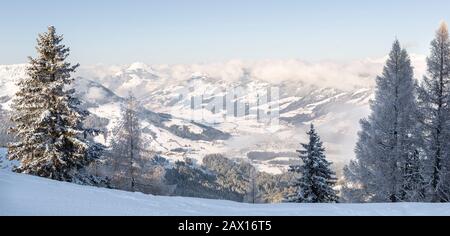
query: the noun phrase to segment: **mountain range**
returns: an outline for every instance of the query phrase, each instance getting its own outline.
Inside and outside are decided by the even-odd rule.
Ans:
[[[338,166],[346,163],[354,156],[353,151],[359,126],[358,121],[369,114],[369,101],[373,97],[375,76],[381,70],[384,59],[345,64],[321,63],[307,63],[295,60],[251,62],[231,61],[226,63],[189,65],[149,65],[142,63],[134,63],[130,65],[111,66],[99,65],[81,67],[76,74],[76,81],[73,85],[82,101],[84,107],[92,113],[91,124],[105,131],[104,135],[95,137],[97,141],[108,144],[115,128],[118,124],[121,108],[127,95],[131,92],[139,100],[142,132],[146,149],[156,152],[172,161],[190,158],[199,163],[206,154],[221,153],[232,159],[244,159],[255,165],[259,170],[276,174],[286,170],[289,165],[298,161],[296,151],[305,140],[305,132],[311,123],[315,124],[325,144],[329,158]],[[18,89],[16,83],[26,75],[26,65],[0,65],[0,111],[8,112],[15,93]],[[423,58],[416,60],[422,62]]]

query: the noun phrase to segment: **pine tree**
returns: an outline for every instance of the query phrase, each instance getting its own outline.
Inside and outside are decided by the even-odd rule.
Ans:
[[[356,147],[356,160],[352,161],[345,169],[346,180],[361,190],[357,197],[376,202],[419,201],[419,193],[423,190],[422,183],[417,183],[422,177],[422,173],[417,171],[421,169],[422,162],[418,155],[419,148],[416,136],[418,132],[418,124],[416,94],[416,83],[413,77],[413,70],[407,51],[401,48],[400,44],[396,39],[394,43],[383,71],[382,76],[377,77],[375,99],[371,103],[372,114],[366,119],[361,120],[361,129]]]
[[[435,39],[431,42],[431,55],[427,58],[428,74],[424,77],[419,90],[419,101],[422,117],[423,115],[423,132],[424,148],[427,154],[428,179],[431,187],[429,194],[430,200],[435,202],[450,201],[450,144],[450,109],[449,105],[450,99],[450,42],[447,24],[443,23],[437,31]]]
[[[19,89],[13,102],[13,111],[12,120],[16,125],[10,130],[17,136],[18,142],[9,144],[9,159],[18,160],[22,163],[15,171],[63,181],[75,181],[80,177],[78,171],[100,156],[102,151],[101,146],[86,139],[87,135],[95,133],[95,130],[83,129],[83,120],[90,113],[79,108],[80,102],[74,95],[75,90],[66,88],[75,80],[70,76],[79,65],[72,65],[65,61],[69,55],[69,48],[61,44],[63,37],[56,34],[54,27],[49,27],[47,32],[39,35],[36,48],[38,55],[36,59],[30,58],[30,64],[27,69],[27,77],[18,83]]]
[[[313,125],[312,124],[309,133],[308,131],[309,142],[306,144],[302,144],[303,150],[297,151],[302,162],[302,165],[297,165],[291,166],[290,171],[300,174],[299,178],[296,182],[294,186],[297,190],[296,195],[290,197],[289,201],[301,203],[333,203],[338,201],[337,193],[333,188],[336,182],[335,174],[329,167],[333,164],[327,161],[324,153],[325,150],[319,136],[318,136]]]
[[[114,169],[115,169],[115,177],[114,179],[115,183],[118,187],[132,191],[136,191],[137,183],[137,176],[142,164],[143,159],[142,152],[142,145],[140,123],[138,115],[138,106],[135,97],[130,93],[122,110],[122,114],[121,119],[118,125],[115,129],[115,132],[111,146]]]

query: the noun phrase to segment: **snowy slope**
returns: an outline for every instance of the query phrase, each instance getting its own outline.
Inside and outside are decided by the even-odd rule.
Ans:
[[[366,216],[370,215],[381,216],[445,215],[450,216],[450,204],[418,204],[410,203],[388,204],[278,204],[256,205],[238,203],[227,201],[199,199],[179,197],[162,197],[84,186],[54,181],[37,177],[12,173],[0,169],[0,215],[43,215],[47,216],[74,215],[134,215],[169,216],[207,216],[211,215],[220,216],[292,216],[296,215],[303,216]]]

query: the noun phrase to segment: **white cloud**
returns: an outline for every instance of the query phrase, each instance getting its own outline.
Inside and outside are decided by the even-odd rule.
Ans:
[[[80,76],[88,78],[102,78],[115,75],[120,72],[126,68],[125,66],[111,65],[100,64],[96,64],[94,65],[88,65],[86,66],[82,65],[77,71],[77,75]]]
[[[184,81],[189,79],[193,76],[206,76],[216,79],[221,80],[226,83],[231,83],[240,79],[249,74],[252,78],[276,84],[285,81],[300,82],[307,85],[316,85],[322,87],[329,87],[347,90],[357,87],[362,87],[373,86],[377,75],[381,74],[384,64],[388,56],[382,58],[366,59],[347,62],[324,61],[318,62],[310,62],[299,60],[259,60],[255,61],[233,60],[221,63],[194,64],[186,65],[181,64],[177,65],[152,65],[150,66],[155,74],[171,83],[175,81]],[[98,77],[114,76],[118,72],[127,68],[126,66],[92,66],[83,68],[80,74]],[[426,69],[426,57],[422,55],[412,54],[411,59],[418,79],[422,78]]]

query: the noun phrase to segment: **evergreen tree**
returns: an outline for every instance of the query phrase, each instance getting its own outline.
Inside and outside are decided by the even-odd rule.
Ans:
[[[115,170],[115,176],[113,180],[118,187],[132,191],[136,191],[137,179],[139,173],[137,173],[141,168],[144,163],[143,162],[141,132],[140,123],[138,115],[138,106],[135,97],[130,93],[126,100],[126,103],[122,110],[122,114],[121,119],[116,128],[111,145],[113,166]]]
[[[428,74],[424,77],[419,90],[419,102],[423,119],[423,132],[424,148],[427,154],[428,179],[431,187],[429,193],[430,200],[435,202],[450,201],[450,144],[450,109],[449,105],[450,95],[450,42],[447,24],[443,23],[437,31],[435,39],[431,42],[431,55],[427,58]]]
[[[309,142],[306,144],[302,144],[303,150],[299,150],[298,152],[303,164],[291,166],[290,171],[301,175],[294,185],[298,192],[293,196],[288,201],[302,203],[332,203],[338,201],[337,193],[333,188],[336,182],[335,174],[329,167],[333,164],[327,161],[324,153],[325,150],[319,136],[316,132],[312,124],[310,131],[307,133],[309,137]]]
[[[350,182],[355,188],[359,188],[358,198],[376,202],[420,201],[420,193],[423,189],[420,170],[422,163],[418,155],[418,144],[416,136],[418,131],[418,120],[415,88],[416,84],[413,78],[413,70],[407,51],[401,48],[400,44],[396,39],[394,43],[383,71],[382,76],[377,77],[375,99],[371,103],[372,114],[368,118],[361,121],[361,129],[356,147],[356,160],[352,161],[345,169],[346,180]]]
[[[85,167],[93,160],[98,158],[102,150],[101,146],[86,139],[87,135],[96,131],[83,128],[83,120],[90,113],[79,108],[80,102],[74,95],[75,90],[65,88],[75,80],[70,76],[78,66],[69,64],[66,60],[69,55],[69,48],[61,44],[63,37],[56,34],[54,27],[49,27],[47,32],[39,35],[37,42],[37,58],[30,58],[30,64],[27,70],[27,77],[18,83],[19,89],[13,102],[14,113],[11,118],[15,125],[11,130],[19,141],[9,145],[9,159],[18,160],[22,163],[15,171],[63,181],[75,181],[79,176],[78,170]]]

